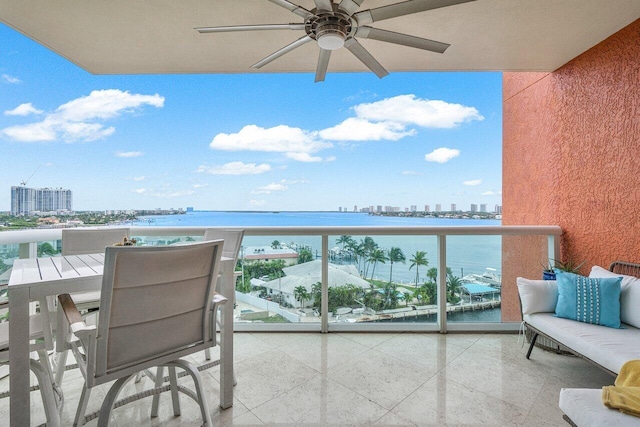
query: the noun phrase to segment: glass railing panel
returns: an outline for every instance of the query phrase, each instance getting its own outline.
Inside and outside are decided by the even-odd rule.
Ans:
[[[488,235],[458,235],[447,237],[446,270],[447,322],[473,322],[486,323],[501,322],[502,250],[502,236]]]
[[[435,269],[437,254],[436,236],[396,235],[377,235],[355,236],[329,236],[329,322],[369,323],[396,322],[412,322],[435,323],[437,318],[436,279]]]
[[[321,236],[244,236],[238,262],[241,273],[236,282],[236,306],[234,310],[235,323],[293,323],[320,322],[320,295],[317,291],[321,288],[322,274],[321,255]]]

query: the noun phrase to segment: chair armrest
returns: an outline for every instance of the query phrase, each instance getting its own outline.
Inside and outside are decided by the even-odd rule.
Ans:
[[[85,322],[69,294],[62,294],[58,296],[59,306],[61,308],[74,335],[82,338],[94,332],[96,328],[95,326],[88,326]]]
[[[216,312],[221,306],[226,304],[229,300],[221,294],[215,292],[212,300],[211,311]]]

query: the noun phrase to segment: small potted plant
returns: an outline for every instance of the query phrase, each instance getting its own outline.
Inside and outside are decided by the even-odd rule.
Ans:
[[[571,273],[578,274],[581,267],[585,264],[586,260],[578,264],[574,260],[570,258],[565,263],[560,260],[554,259],[549,261],[548,265],[544,266],[543,273],[543,280],[556,280],[556,272],[559,271],[569,272]]]

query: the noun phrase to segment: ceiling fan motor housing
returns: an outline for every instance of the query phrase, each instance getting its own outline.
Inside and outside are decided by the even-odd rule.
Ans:
[[[317,41],[321,48],[329,50],[335,50],[341,48],[344,44],[345,40],[352,30],[352,25],[350,17],[338,12],[331,13],[321,13],[310,18],[304,27],[309,36]]]

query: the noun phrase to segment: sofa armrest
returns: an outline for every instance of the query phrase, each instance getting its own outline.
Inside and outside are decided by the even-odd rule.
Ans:
[[[517,277],[517,285],[521,303],[522,314],[524,315],[542,312],[555,312],[558,296],[558,288],[555,280],[533,280]]]

